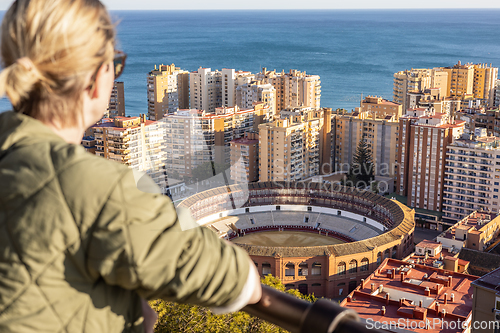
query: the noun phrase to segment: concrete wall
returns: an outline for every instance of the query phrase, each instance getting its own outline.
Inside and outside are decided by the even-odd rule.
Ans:
[[[351,212],[323,207],[299,205],[280,205],[280,211],[304,212],[308,212],[308,207],[312,208],[311,212],[337,216],[346,217],[358,221],[366,223],[382,231],[387,229],[380,223],[372,219]],[[218,213],[207,216],[197,221],[200,226],[217,220],[224,217],[246,214],[246,208],[239,208],[232,210],[222,211]],[[249,213],[276,211],[276,205],[264,205],[266,206],[249,207]]]

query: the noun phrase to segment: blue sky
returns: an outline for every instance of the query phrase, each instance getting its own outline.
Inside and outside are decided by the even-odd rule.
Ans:
[[[341,0],[257,0],[248,1],[218,0],[211,1],[200,0],[166,1],[164,0],[102,0],[111,10],[128,9],[136,10],[141,9],[151,10],[180,9],[369,9],[378,8],[382,9],[387,8],[500,8],[500,1],[496,0],[421,0],[417,1],[385,0],[353,0],[349,1]],[[5,9],[13,2],[10,0],[0,0],[0,11]]]

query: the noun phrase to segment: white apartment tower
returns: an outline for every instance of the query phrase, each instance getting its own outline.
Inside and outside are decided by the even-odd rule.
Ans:
[[[448,146],[446,160],[445,183],[443,207],[443,221],[456,223],[476,210],[488,211],[499,213],[500,177],[500,137],[488,136],[485,128],[476,128],[474,135],[465,134]]]
[[[165,148],[167,155],[166,168],[170,171],[175,171],[181,176],[192,177],[192,170],[205,163],[212,162],[222,165],[229,165],[231,160],[231,141],[243,137],[245,133],[256,130],[262,116],[268,112],[268,108],[262,104],[250,109],[240,109],[236,106],[231,108],[222,107],[216,108],[214,113],[195,109],[183,110],[170,114],[164,118],[165,134]]]
[[[249,72],[239,71],[232,69],[225,69],[212,71],[210,68],[200,68],[198,70],[189,74],[190,82],[189,81],[190,91],[190,107],[194,109],[204,110],[208,112],[214,112],[217,107],[234,107],[236,104],[236,90],[239,85],[243,85],[253,80],[254,75]]]
[[[271,116],[275,115],[276,111],[276,91],[274,87],[270,84],[260,84],[254,81],[243,85],[239,85],[236,89],[236,105],[242,108],[251,108],[257,103],[264,103],[268,105],[270,109],[270,114]]]

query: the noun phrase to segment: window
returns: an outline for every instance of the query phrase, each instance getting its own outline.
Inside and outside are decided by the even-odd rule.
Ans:
[[[312,264],[312,270],[311,274],[316,276],[321,275],[321,263],[317,262],[316,262]]]
[[[308,206],[307,209],[307,211],[311,212],[312,211],[312,207]]]
[[[279,211],[280,211],[280,206],[276,206],[276,210]]]
[[[338,275],[345,275],[346,273],[346,266],[345,262],[342,262],[338,264]]]
[[[368,271],[369,265],[369,260],[367,258],[363,258],[361,262],[360,271]]]
[[[357,272],[357,261],[353,259],[353,260],[350,261],[349,266],[349,274],[352,274]]]
[[[250,208],[245,208],[245,213],[249,213],[250,212]]]
[[[292,263],[288,263],[285,267],[285,276],[295,276],[295,265]]]
[[[265,262],[263,263],[262,264],[262,274],[265,276],[272,274],[271,271],[271,267],[270,263],[266,262]]]
[[[304,262],[300,264],[299,263],[298,276],[307,276],[308,274],[308,264]]]

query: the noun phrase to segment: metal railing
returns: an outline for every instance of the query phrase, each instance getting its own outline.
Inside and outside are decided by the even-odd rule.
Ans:
[[[359,316],[354,310],[341,307],[337,303],[324,299],[320,299],[313,303],[308,302],[291,295],[281,292],[268,286],[262,285],[262,297],[260,302],[256,304],[246,306],[243,310],[252,315],[258,317],[294,333],[382,333],[375,329],[368,329],[360,320]]]

